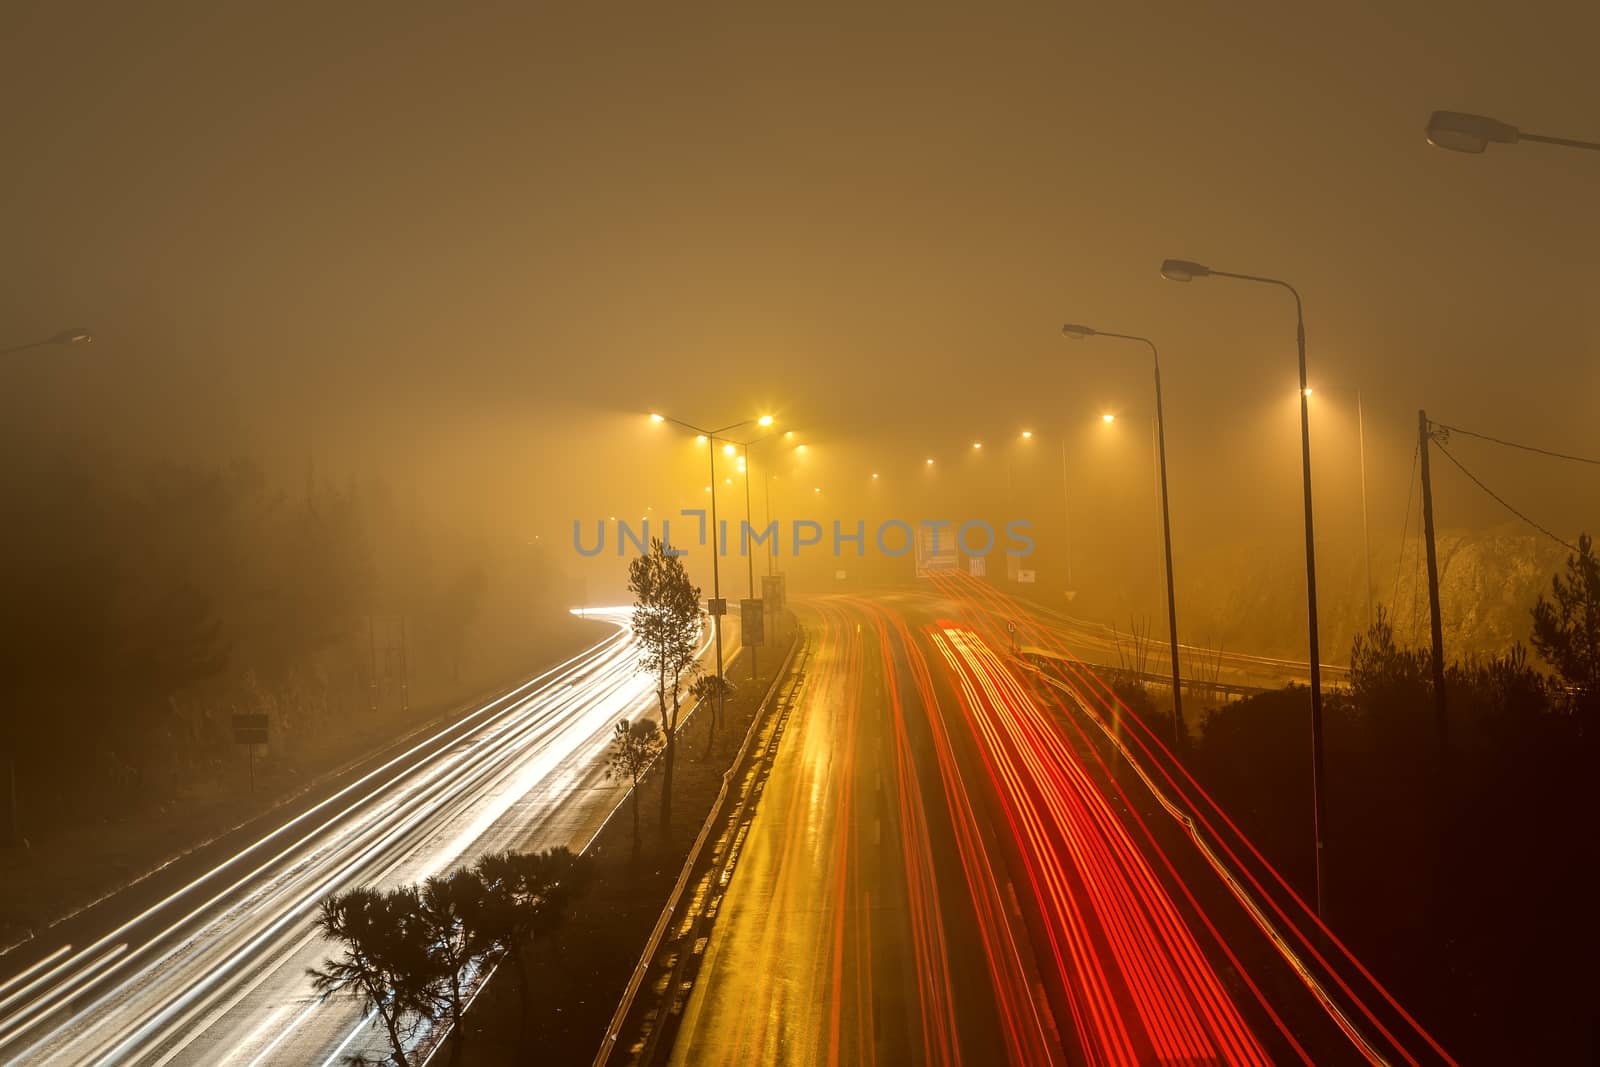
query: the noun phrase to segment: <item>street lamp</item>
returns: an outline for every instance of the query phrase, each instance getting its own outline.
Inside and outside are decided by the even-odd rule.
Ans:
[[[1429,143],[1437,147],[1468,154],[1482,154],[1490,143],[1515,144],[1521,140],[1589,150],[1600,150],[1600,143],[1526,133],[1511,125],[1485,116],[1449,111],[1435,111],[1429,118],[1426,129],[1426,136]]]
[[[711,496],[711,516],[713,572],[713,600],[720,603],[719,531],[715,488],[716,482],[716,440],[718,436],[760,420],[756,419],[744,419],[716,430],[707,430],[668,415],[651,413],[651,421],[657,424],[668,422],[694,433],[697,440],[706,442],[711,477],[707,490]],[[725,681],[721,612],[713,612],[713,619],[718,681]],[[724,685],[718,685],[717,720],[722,720],[725,709]],[[771,416],[761,416],[770,423]],[[717,605],[725,610],[725,603]]]
[[[85,327],[73,327],[61,331],[51,337],[6,348],[0,350],[0,355],[6,355],[38,347],[53,345],[80,345],[92,343],[94,335]]]
[[[779,435],[774,431],[745,441],[737,442],[740,450],[738,462],[740,472],[744,474],[746,507],[745,525],[748,532],[751,518],[751,503],[749,449],[751,445],[772,439]],[[769,573],[773,572],[775,564],[774,558],[777,544],[776,533],[772,529],[770,491],[770,480],[765,480],[767,528],[773,539],[769,553]],[[754,600],[754,584],[753,555],[745,551],[747,560],[749,599]],[[756,645],[749,645],[751,657],[751,680],[755,681],[758,673]],[[772,416],[767,415],[755,420],[759,426],[770,427],[774,421]],[[744,549],[743,533],[741,535],[741,550]],[[792,438],[794,431],[788,431],[786,436]],[[731,451],[733,446],[729,445],[726,450]]]
[[[1309,659],[1312,730],[1312,778],[1315,851],[1316,908],[1320,918],[1324,908],[1324,839],[1326,816],[1323,782],[1324,764],[1320,667],[1309,422],[1309,397],[1302,301],[1298,290],[1288,282],[1272,278],[1216,270],[1192,261],[1169,259],[1161,264],[1161,276],[1172,281],[1188,282],[1196,278],[1215,276],[1277,286],[1288,291],[1294,298],[1297,316],[1297,341],[1301,415],[1305,550],[1307,578]]]
[[[1141,343],[1150,349],[1153,361],[1157,424],[1157,438],[1162,520],[1172,679],[1174,742],[1181,745],[1184,736],[1181,708],[1181,685],[1178,634],[1176,618],[1174,578],[1170,529],[1170,518],[1164,436],[1164,421],[1158,349],[1153,341],[1141,336],[1099,331],[1079,324],[1067,324],[1062,327],[1063,334],[1071,339],[1084,340],[1096,336]],[[1113,422],[1115,416],[1108,413],[1101,418],[1107,423]]]

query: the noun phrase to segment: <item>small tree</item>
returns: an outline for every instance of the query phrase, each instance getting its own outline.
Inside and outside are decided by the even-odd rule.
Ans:
[[[689,696],[698,704],[708,704],[711,727],[708,731],[707,753],[709,756],[715,736],[716,715],[722,703],[734,693],[735,686],[721,675],[705,674],[695,679],[689,688]]]
[[[1600,703],[1600,559],[1594,554],[1591,536],[1584,534],[1579,537],[1577,554],[1568,557],[1566,579],[1558,574],[1552,578],[1551,599],[1541,595],[1532,610],[1533,624],[1531,643],[1540,656],[1553,667],[1564,683],[1573,691],[1575,707],[1590,717]]]
[[[664,833],[670,824],[675,745],[682,673],[695,667],[695,646],[701,631],[700,589],[691,583],[680,556],[669,554],[661,539],[653,537],[649,553],[630,561],[628,590],[636,596],[631,622],[634,634],[642,649],[638,670],[655,676],[665,740],[663,766],[661,822]]]
[[[484,890],[475,902],[468,922],[478,952],[498,952],[511,961],[516,971],[525,1032],[533,1012],[528,967],[528,952],[535,937],[550,935],[565,919],[569,900],[587,891],[592,872],[591,859],[575,855],[563,847],[540,853],[499,852],[483,855],[473,869]]]
[[[485,891],[482,881],[471,871],[461,868],[442,876],[432,876],[422,884],[419,895],[420,915],[430,944],[434,978],[440,989],[452,1024],[451,1064],[460,1063],[468,1033],[463,1023],[465,1006],[462,979],[464,971],[489,949],[474,934],[469,921],[477,914]]]
[[[640,718],[631,723],[624,719],[616,724],[606,770],[607,778],[625,778],[631,782],[631,803],[633,826],[633,846],[636,853],[640,848],[639,781],[664,744],[658,725],[654,720]]]
[[[387,1033],[395,1062],[402,1067],[409,1067],[404,1044],[423,1021],[436,1019],[441,1001],[430,940],[417,889],[409,886],[386,892],[362,886],[323,899],[317,924],[324,934],[343,947],[342,956],[327,959],[321,969],[308,969],[314,987],[323,998],[339,994],[353,995],[378,1015]]]

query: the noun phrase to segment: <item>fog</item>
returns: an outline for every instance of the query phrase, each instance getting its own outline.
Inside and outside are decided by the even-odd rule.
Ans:
[[[975,12],[961,7],[555,11],[514,4],[445,11],[414,5],[281,5],[249,13],[188,4],[183,25],[128,5],[14,6],[6,19],[3,208],[7,219],[0,343],[21,343],[82,321],[97,343],[7,358],[3,463],[116,472],[131,485],[160,463],[208,469],[243,459],[293,497],[312,479],[384,486],[412,522],[497,551],[537,542],[551,562],[550,600],[617,598],[623,569],[611,550],[587,560],[571,549],[572,523],[698,507],[708,481],[693,437],[645,420],[652,409],[710,428],[770,412],[809,447],[755,446],[753,469],[775,474],[774,515],[832,520],[1023,518],[1037,525],[1040,596],[1063,595],[1070,538],[1074,611],[1112,621],[1162,616],[1149,365],[1140,346],[1062,338],[1063,320],[1152,337],[1161,346],[1177,592],[1186,638],[1294,652],[1303,578],[1293,305],[1286,292],[1214,279],[1174,286],[1155,269],[1169,255],[1291,280],[1305,295],[1318,527],[1330,659],[1365,620],[1367,539],[1377,601],[1414,599],[1416,415],[1562,451],[1593,455],[1597,327],[1586,311],[1600,233],[1592,159],[1529,147],[1472,158],[1429,148],[1420,127],[1433,108],[1478,109],[1539,130],[1594,135],[1592,55],[1600,15],[1579,5],[1341,5],[1316,16],[1254,1],[1221,11],[1178,5]],[[1451,452],[1519,509],[1568,540],[1597,524],[1594,470],[1457,438]],[[1437,520],[1455,538],[1511,532],[1551,547],[1435,456]],[[802,587],[891,576],[887,565],[791,561]],[[720,577],[742,593],[744,561],[732,558]],[[1365,540],[1357,394],[1365,428]],[[743,517],[737,483],[718,505]]]

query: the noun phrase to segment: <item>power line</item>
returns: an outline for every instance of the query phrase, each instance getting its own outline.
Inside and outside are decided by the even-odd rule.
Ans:
[[[1475,484],[1508,511],[1527,524],[1572,552],[1577,552],[1577,548],[1556,535],[1514,507],[1493,491],[1463,465],[1441,444],[1435,439],[1434,444],[1443,455]]]
[[[1458,433],[1508,447],[1539,454],[1549,457],[1592,465],[1600,466],[1600,459],[1567,454],[1535,446],[1509,441],[1489,435],[1441,423],[1434,423],[1437,427],[1450,433]]]

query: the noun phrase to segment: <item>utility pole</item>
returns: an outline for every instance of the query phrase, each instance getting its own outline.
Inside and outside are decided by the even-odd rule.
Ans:
[[[1073,584],[1072,571],[1071,526],[1071,509],[1068,486],[1068,467],[1065,429],[1062,430],[1060,444],[1062,471],[1063,534],[1067,590],[1071,593]]]
[[[368,617],[369,639],[370,681],[369,685],[371,710],[375,716],[378,711],[379,699],[379,680],[375,638],[375,619],[370,613]]]
[[[1371,558],[1368,513],[1365,453],[1364,419],[1361,392],[1357,390],[1358,432],[1362,502],[1363,536],[1366,570],[1366,587],[1369,621],[1369,630],[1374,621],[1374,609]]]
[[[409,701],[408,682],[409,668],[407,634],[407,617],[402,613],[400,620],[400,635],[401,639],[400,658],[400,672],[402,707],[402,714],[409,713]]]
[[[1419,410],[1419,441],[1423,515],[1431,630],[1431,656],[1439,750],[1442,759],[1448,754],[1448,727],[1440,602],[1437,569],[1429,455],[1431,438],[1430,425],[1424,410]]]
[[[747,557],[748,583],[748,598],[754,601],[754,557],[749,555],[746,541],[751,519],[751,493],[750,489],[751,469],[748,450],[748,442],[741,445],[741,454],[744,461],[744,483],[746,503],[745,530],[741,532],[741,549]],[[751,681],[755,682],[758,676],[757,657],[757,646],[746,641],[746,636],[741,629],[741,641],[749,650],[751,662]]]

